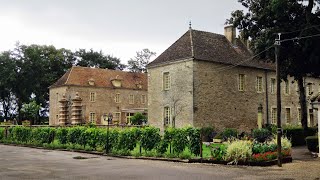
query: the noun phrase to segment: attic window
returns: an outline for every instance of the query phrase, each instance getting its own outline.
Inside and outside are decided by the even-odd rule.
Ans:
[[[140,89],[142,89],[143,85],[142,87],[142,82],[140,81],[135,83],[137,88]]]
[[[88,83],[90,86],[94,86],[95,84],[95,83],[94,79],[90,78],[88,81]]]
[[[118,74],[115,78],[111,79],[111,82],[113,86],[118,88],[122,86],[122,79]]]

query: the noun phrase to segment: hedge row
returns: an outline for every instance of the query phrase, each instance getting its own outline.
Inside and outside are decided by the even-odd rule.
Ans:
[[[109,131],[108,148],[108,152],[114,152],[121,151],[126,153],[124,154],[130,154],[135,148],[140,147],[140,154],[143,148],[144,151],[155,151],[160,154],[165,154],[170,148],[170,153],[180,155],[187,147],[193,155],[200,155],[200,130],[196,128],[183,128],[179,129],[169,128],[165,130],[164,135],[161,136],[159,128],[149,127],[145,127],[143,128],[129,128],[123,129],[111,128]],[[20,144],[26,144],[40,146],[45,146],[56,143],[67,146],[67,145],[72,147],[79,146],[83,147],[83,149],[98,150],[105,150],[107,139],[107,130],[103,128],[89,127],[84,126],[55,128],[45,127],[31,128],[22,126],[8,127],[7,137],[5,137],[5,129],[0,127],[0,142]]]

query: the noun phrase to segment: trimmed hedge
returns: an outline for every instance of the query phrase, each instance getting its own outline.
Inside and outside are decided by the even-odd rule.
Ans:
[[[316,134],[317,130],[317,128],[312,127],[308,128],[308,130],[306,136],[304,134],[303,128],[301,127],[285,127],[283,130],[283,135],[291,139],[292,145],[293,146],[301,146],[306,144],[305,137],[308,136],[314,136]]]
[[[319,144],[318,136],[308,136],[306,139],[307,146],[309,151],[314,152],[318,152],[319,154],[319,149],[318,144],[319,146],[318,142]]]

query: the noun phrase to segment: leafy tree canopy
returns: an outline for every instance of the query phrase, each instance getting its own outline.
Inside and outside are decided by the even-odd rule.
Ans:
[[[156,53],[151,51],[148,49],[143,49],[143,50],[136,52],[136,56],[128,61],[128,69],[132,72],[142,72],[146,73],[147,72],[147,68],[146,67],[149,62],[151,58],[152,57],[156,55]]]

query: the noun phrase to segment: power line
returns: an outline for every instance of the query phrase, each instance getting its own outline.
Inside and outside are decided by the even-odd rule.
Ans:
[[[307,38],[316,37],[320,36],[320,34],[316,34],[314,35],[299,37],[298,37],[287,39],[282,40],[279,42],[284,42],[294,40],[306,39]]]
[[[281,34],[289,34],[297,32],[306,31],[304,30],[311,29],[316,27],[320,27],[320,25],[313,25],[315,26],[311,26],[303,29],[287,32],[281,32]],[[279,34],[277,33],[276,33],[274,34]]]
[[[249,58],[234,64],[230,65],[220,68],[218,68],[211,70],[210,71],[218,73],[219,72],[220,72],[231,69],[238,66],[242,65],[242,64],[250,61],[254,59],[254,58],[267,51],[275,45],[273,45],[269,47],[255,55]],[[204,71],[207,72],[209,71]]]

